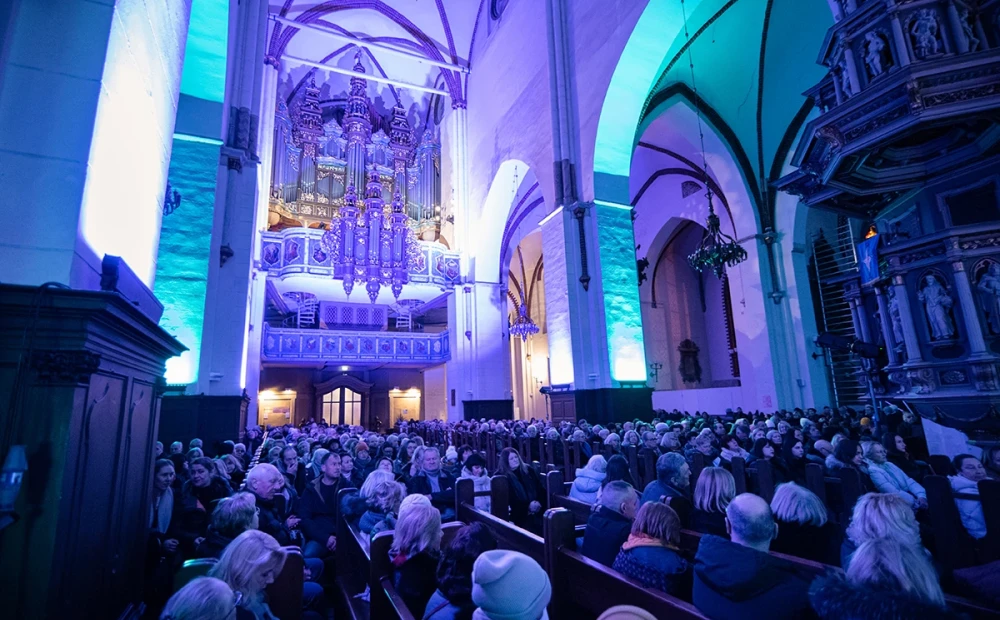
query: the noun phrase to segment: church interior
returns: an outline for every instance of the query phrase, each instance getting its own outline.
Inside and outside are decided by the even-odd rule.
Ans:
[[[0,5],[0,300],[0,549],[0,606],[16,618],[153,618],[147,541],[156,460],[174,440],[243,443],[265,464],[275,437],[340,435],[338,446],[406,432],[442,452],[465,436],[493,471],[499,448],[514,448],[568,487],[595,451],[576,442],[632,435],[632,476],[648,482],[660,472],[659,452],[643,466],[642,443],[705,424],[724,421],[723,445],[743,419],[809,429],[810,419],[841,420],[864,437],[916,426],[931,475],[935,458],[979,460],[1000,480],[1000,0],[10,0]],[[956,513],[916,512],[923,535],[966,524],[980,554],[955,566],[1000,568],[1000,482],[983,481],[973,501],[987,521],[979,538]],[[602,595],[606,607],[629,602],[655,617],[721,617],[698,604],[698,565],[695,561],[695,598],[668,604],[624,578]],[[548,486],[548,510],[535,536],[548,576],[565,560],[549,547],[562,515]],[[590,613],[552,578],[551,618],[647,618]],[[421,618],[425,610],[394,606],[372,577],[370,618]],[[944,596],[967,595],[966,617],[994,617],[999,605],[944,587]],[[293,611],[285,617],[358,617],[349,595],[323,613]],[[768,478],[754,469],[740,493]],[[602,578],[583,565],[581,583]]]

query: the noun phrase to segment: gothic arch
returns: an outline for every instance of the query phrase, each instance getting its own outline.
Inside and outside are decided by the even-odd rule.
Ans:
[[[345,387],[361,395],[361,425],[370,429],[370,410],[371,391],[374,385],[347,374],[340,374],[325,381],[314,384],[314,419],[322,419],[322,396],[339,388]]]

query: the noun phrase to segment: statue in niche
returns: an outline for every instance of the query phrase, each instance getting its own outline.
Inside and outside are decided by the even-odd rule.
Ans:
[[[976,286],[980,292],[981,307],[986,317],[989,330],[992,335],[1000,334],[1000,263],[990,263],[989,268],[982,274]]]
[[[888,301],[890,320],[897,351],[905,351],[905,342],[900,311],[897,299],[894,292],[890,290]]]
[[[915,54],[920,60],[940,52],[940,44],[938,39],[939,27],[937,17],[933,9],[925,8],[919,11],[913,22],[910,30]]]
[[[841,91],[845,97],[851,97],[854,93],[852,84],[850,78],[846,60],[842,60],[838,65],[840,72],[839,78],[841,85]]]
[[[932,340],[948,340],[955,337],[955,326],[950,314],[954,302],[945,289],[934,275],[928,274],[925,278],[925,282],[918,295],[918,299],[923,303],[928,322],[931,329]]]
[[[964,36],[966,37],[968,45],[968,51],[973,52],[978,51],[981,42],[974,34],[973,26],[970,20],[970,14],[968,9],[963,9],[960,13],[960,19]]]
[[[700,383],[702,378],[702,369],[698,358],[700,349],[695,342],[689,339],[684,339],[677,348],[681,356],[678,370],[684,383],[691,384]]]
[[[869,31],[865,37],[866,41],[865,46],[866,53],[865,58],[865,63],[871,78],[875,78],[883,74],[885,70],[883,63],[886,44],[882,37],[876,31]]]

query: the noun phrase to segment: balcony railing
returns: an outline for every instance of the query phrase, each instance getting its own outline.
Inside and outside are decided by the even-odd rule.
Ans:
[[[270,277],[282,277],[307,273],[332,279],[334,270],[330,257],[322,247],[321,240],[325,230],[301,228],[289,228],[278,232],[266,232],[262,234],[261,264]],[[449,289],[460,282],[460,268],[459,255],[438,243],[419,241],[420,253],[416,263],[409,271],[409,283],[414,284],[430,284]]]
[[[302,362],[366,363],[370,362],[427,365],[435,365],[450,361],[449,334],[447,330],[436,333],[350,331],[313,329],[275,328],[265,325],[261,355],[263,361]]]

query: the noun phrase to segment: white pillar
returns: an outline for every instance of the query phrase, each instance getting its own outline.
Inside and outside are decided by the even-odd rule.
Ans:
[[[449,138],[448,148],[452,166],[451,184],[454,195],[453,213],[455,231],[452,249],[463,253],[461,268],[464,276],[468,275],[469,263],[466,250],[469,244],[469,177],[468,154],[468,115],[464,102],[453,102],[452,111],[448,118],[449,128],[448,132]]]
[[[508,400],[512,399],[509,344],[509,335],[507,331],[507,319],[503,312],[505,306],[500,285],[495,283],[468,283],[456,287],[448,302],[448,320],[450,339],[451,359],[447,365],[448,405],[448,420],[454,421],[463,419],[463,401],[484,400]]]
[[[884,287],[879,286],[875,289],[880,319],[882,333],[883,333],[889,360],[889,366],[896,366],[899,362],[899,356],[896,347],[897,344],[895,340],[886,292]]]
[[[258,135],[263,87],[268,5],[266,0],[243,0],[234,9],[235,28],[229,29],[234,35],[230,42],[225,108],[229,112],[225,142],[221,148],[207,286],[202,348],[198,381],[193,391],[210,395],[240,395],[246,385],[246,361],[249,356],[248,332],[251,321],[252,271],[258,203]]]
[[[960,307],[971,350],[971,357],[980,357],[989,356],[978,315],[976,303],[964,265],[961,260],[955,260],[952,264],[956,289],[958,293]]]
[[[922,362],[920,347],[913,321],[913,317],[904,280],[902,275],[896,275],[892,277],[895,297],[899,310],[907,357],[907,364]]]

